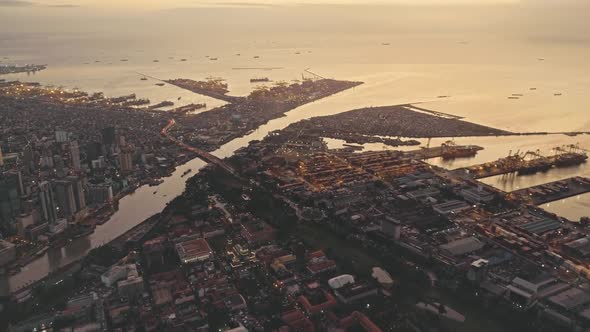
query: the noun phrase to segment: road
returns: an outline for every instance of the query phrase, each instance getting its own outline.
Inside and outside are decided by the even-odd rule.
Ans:
[[[199,158],[208,163],[213,164],[223,169],[233,175],[237,175],[236,171],[229,165],[224,162],[219,158],[206,151],[189,145],[183,142],[168,134],[168,130],[176,124],[176,122],[173,118],[168,123],[161,131],[161,135],[162,135],[174,142],[181,147],[187,150],[195,153]]]

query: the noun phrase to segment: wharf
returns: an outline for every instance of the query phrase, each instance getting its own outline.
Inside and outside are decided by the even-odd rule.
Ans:
[[[580,177],[575,177],[562,180],[556,181],[519,190],[510,193],[511,196],[527,201],[535,205],[539,205],[583,194],[590,192],[590,178]]]
[[[525,160],[521,155],[511,155],[507,157],[499,159],[495,161],[471,166],[454,170],[453,173],[459,176],[466,176],[475,179],[479,179],[516,172],[520,175],[534,174],[540,172],[545,172],[555,167],[566,167],[579,165],[585,163],[588,157],[585,153],[580,153],[570,152],[546,157],[542,157],[532,160]]]

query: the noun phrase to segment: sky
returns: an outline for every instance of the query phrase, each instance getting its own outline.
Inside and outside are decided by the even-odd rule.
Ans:
[[[516,3],[522,0],[294,0],[190,0],[0,0],[0,6],[11,7],[26,7],[40,5],[65,8],[74,6],[106,8],[158,9],[184,7],[220,5],[224,6],[233,5],[251,6],[262,5],[272,5],[315,4],[401,4],[422,5],[479,4]]]

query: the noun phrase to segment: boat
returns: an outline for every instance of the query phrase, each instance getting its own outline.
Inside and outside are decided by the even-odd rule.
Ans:
[[[155,63],[158,63],[160,61],[156,59],[152,61]]]
[[[184,58],[179,61],[184,62],[188,60]]]
[[[345,143],[343,146],[351,150],[357,151],[361,151],[365,148],[361,145],[354,145]]]
[[[516,94],[512,94],[512,96],[518,96],[519,97],[523,96],[523,94],[515,93]]]
[[[219,59],[216,57],[214,57],[209,59],[212,61],[216,61]]]
[[[451,96],[445,95],[441,95],[437,96],[437,98],[448,98]]]
[[[295,52],[296,55],[302,54],[299,52]]]
[[[145,77],[142,77],[140,80],[144,81],[149,80]]]
[[[257,59],[261,57],[257,55],[252,58]]]
[[[242,56],[241,55],[240,53],[238,53],[234,55],[238,56]]]
[[[554,96],[560,96],[563,94],[561,93],[554,93]]]
[[[119,61],[123,62],[127,62],[129,60],[127,59],[122,59]]]
[[[539,172],[545,172],[552,168],[552,164],[549,162],[541,160],[537,161],[532,161],[528,162],[525,166],[521,167],[517,172],[518,175],[526,175],[535,174]]]
[[[155,85],[159,86],[163,86],[166,84],[164,83],[157,83]]]
[[[462,158],[473,157],[476,155],[480,148],[473,146],[448,146],[443,148],[442,156],[443,160],[449,160],[457,158]]]
[[[182,97],[181,96],[177,98],[177,100],[181,100]]]
[[[153,193],[154,195],[157,194],[158,191],[154,191]]]
[[[391,44],[389,43],[382,43],[383,46],[388,46]]]
[[[536,87],[532,87],[528,89],[532,91],[534,90],[538,90],[537,89]]]
[[[578,165],[586,162],[588,158],[589,157],[585,154],[581,153],[566,153],[564,154],[559,155],[556,159],[555,164],[557,167],[565,167]]]
[[[187,175],[192,172],[192,169],[189,169],[185,171],[181,176],[182,177],[186,176]]]
[[[270,79],[266,77],[263,77],[259,78],[251,78],[250,81],[251,83],[266,82],[270,82]]]
[[[508,99],[521,99],[519,97],[515,96],[509,96]]]
[[[148,108],[153,109],[158,109],[158,108],[174,106],[174,103],[171,101],[163,101],[159,103],[151,106]]]

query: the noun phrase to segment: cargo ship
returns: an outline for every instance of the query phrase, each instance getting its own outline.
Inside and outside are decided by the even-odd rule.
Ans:
[[[558,155],[556,158],[555,165],[558,167],[565,167],[578,165],[586,162],[588,158],[589,157],[585,154],[579,153],[563,153],[565,154]]]
[[[449,160],[457,158],[463,158],[474,157],[481,148],[474,146],[462,146],[446,145],[442,145],[442,152],[441,157],[442,155],[443,160]]]
[[[519,175],[528,175],[535,174],[539,172],[546,172],[550,169],[552,168],[552,164],[550,162],[542,160],[534,160],[536,161],[531,161],[529,162],[517,171],[518,176]]]
[[[254,78],[250,79],[251,84],[252,83],[265,82],[270,82],[270,79],[266,77],[261,77],[263,78]]]

